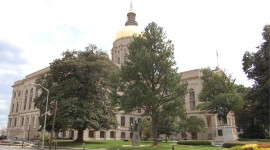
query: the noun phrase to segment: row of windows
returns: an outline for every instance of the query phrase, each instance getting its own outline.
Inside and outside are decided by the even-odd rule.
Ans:
[[[94,133],[95,135],[95,131],[89,131],[89,136],[88,134],[89,138],[94,138],[95,137]],[[104,132],[106,131],[99,131],[100,133],[100,138],[105,138],[106,133]],[[115,138],[115,131],[111,131],[110,134],[110,138]]]
[[[33,96],[33,88],[31,88],[29,97],[28,96],[28,90],[25,91],[25,95],[24,98],[23,103],[22,105],[22,101],[20,106],[20,102],[14,103],[12,104],[11,113],[15,113],[16,112],[17,114],[19,111],[20,110],[24,110],[24,111],[28,108],[29,111],[32,108],[33,104],[34,97]],[[35,97],[39,96],[38,95],[38,91],[35,92]],[[14,98],[16,98],[16,92],[14,92]],[[16,108],[15,112],[14,111],[15,105],[16,103]],[[22,91],[19,91],[19,97],[21,92]],[[28,99],[29,98],[29,101],[27,101]]]
[[[106,136],[106,132],[104,131],[96,131],[97,132],[99,132],[99,136],[100,134],[99,138],[105,138]],[[90,138],[94,138],[95,137],[95,131],[93,131],[89,131],[88,137]],[[116,138],[116,134],[115,131],[112,131],[108,134],[110,134],[110,138]],[[121,137],[122,139],[127,138],[126,135],[126,133],[125,132],[121,132]],[[129,138],[132,138],[132,133],[130,133]]]
[[[122,116],[121,117],[121,126],[126,126],[126,117]],[[135,122],[135,118],[134,117],[130,117],[129,120],[129,126],[133,125]],[[140,123],[141,122],[141,118],[138,118],[138,123]]]
[[[16,108],[14,103],[12,104],[11,113],[17,113],[21,110],[25,111],[27,107],[27,99],[25,99],[24,104],[22,109],[22,103],[21,105],[19,104],[23,102],[17,102],[16,104]],[[35,102],[33,102],[34,98],[31,97],[29,100],[28,105],[28,109],[29,111],[32,107],[33,105],[35,110],[35,108],[36,108],[33,103]],[[15,108],[17,109],[14,109]]]
[[[128,53],[126,49],[125,48],[123,53],[122,50],[118,50],[117,52],[113,53],[112,54],[112,58],[113,58],[115,63],[120,64],[125,63],[123,62],[127,60],[127,57]],[[123,57],[124,55],[123,59],[121,56],[122,56],[122,54],[124,54]]]
[[[18,93],[18,97],[21,97],[23,95],[23,91],[18,91],[18,92],[15,92],[15,91],[13,92],[13,99],[15,99],[17,95],[16,94]],[[31,96],[33,96],[33,88],[31,88],[30,93]],[[27,97],[28,94],[28,90],[25,91],[25,95]],[[35,92],[37,96],[37,93],[39,93],[37,91]],[[36,89],[37,90],[37,89]]]
[[[34,127],[35,125],[35,120],[38,120],[34,117],[36,116],[32,116],[31,118],[31,122],[29,121],[30,117],[23,117],[9,118],[9,121],[8,126],[11,127],[13,127],[11,126],[16,127],[29,126]]]

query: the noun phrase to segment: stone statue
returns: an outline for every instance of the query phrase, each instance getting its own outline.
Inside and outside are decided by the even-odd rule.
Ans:
[[[138,130],[138,124],[135,119],[135,123],[134,130],[136,133]]]
[[[222,120],[224,125],[228,124],[227,123],[227,119],[228,109],[227,108],[219,107],[218,110],[218,115],[217,116],[219,120]]]

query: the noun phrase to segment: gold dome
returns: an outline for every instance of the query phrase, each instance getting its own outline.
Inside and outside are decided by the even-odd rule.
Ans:
[[[137,35],[141,33],[138,29],[138,26],[137,26],[130,25],[126,26],[117,32],[114,42],[115,41],[119,39],[127,37],[131,37],[135,34],[137,34]]]

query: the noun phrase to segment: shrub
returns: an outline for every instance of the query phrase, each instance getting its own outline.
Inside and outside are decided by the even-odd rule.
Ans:
[[[265,129],[265,128],[260,125],[252,125],[250,126],[246,129],[245,130],[243,134],[239,134],[241,135],[239,137],[243,138],[247,138],[260,139],[265,139],[268,135],[268,134]]]
[[[258,144],[258,148],[270,148],[270,144],[269,143],[266,143],[262,144]]]
[[[243,138],[239,138],[238,141],[252,141],[265,142],[269,142],[270,140],[270,139],[255,139]]]
[[[246,144],[244,143],[224,143],[223,146],[225,148],[230,148],[236,146],[242,146]]]
[[[270,150],[270,144],[266,143],[268,144],[247,144],[243,146],[235,146],[229,149],[232,150]]]
[[[180,145],[212,145],[211,141],[204,140],[203,142],[203,140],[199,141],[200,140],[196,141],[198,140],[185,140],[183,141],[178,141],[177,144]]]
[[[231,150],[242,150],[242,147],[240,146],[233,146],[233,147],[229,149]]]

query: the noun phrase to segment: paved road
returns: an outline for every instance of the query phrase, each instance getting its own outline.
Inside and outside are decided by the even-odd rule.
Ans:
[[[26,150],[35,150],[33,148],[27,147],[21,148],[23,147],[16,146],[12,146],[0,145],[0,150],[23,150],[21,149]]]

